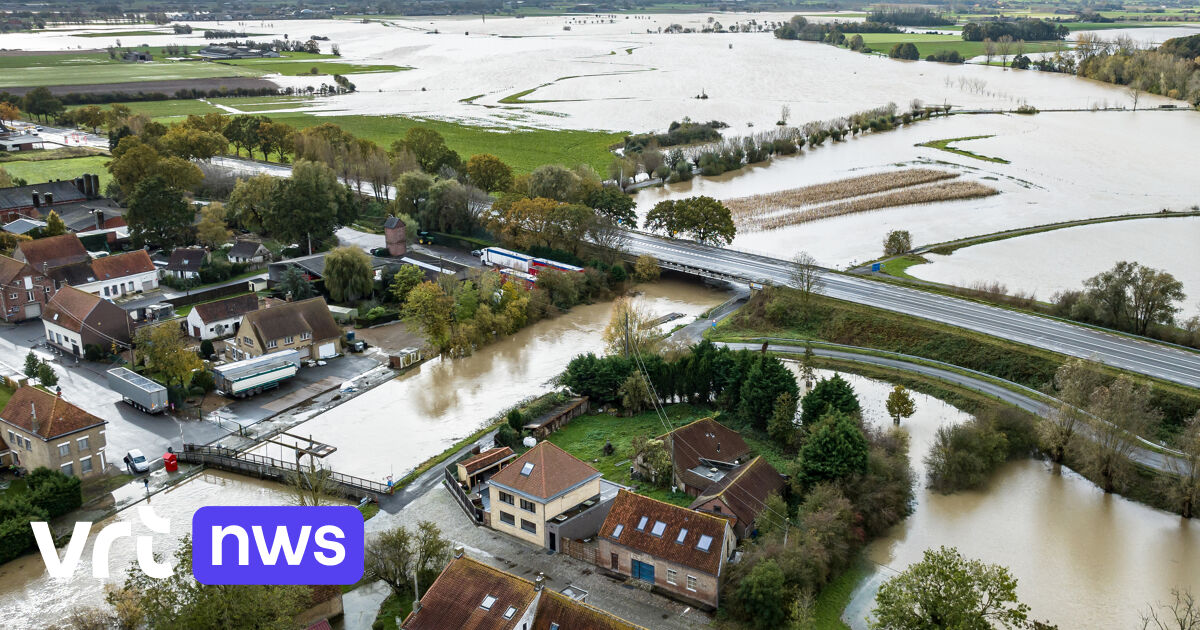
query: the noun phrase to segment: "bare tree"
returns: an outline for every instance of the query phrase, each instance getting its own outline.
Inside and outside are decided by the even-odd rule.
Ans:
[[[1084,442],[1082,466],[1084,472],[1097,479],[1099,484],[1106,493],[1114,492],[1130,475],[1132,467],[1129,457],[1136,444],[1137,437],[1148,429],[1158,419],[1157,412],[1151,409],[1149,403],[1149,387],[1135,383],[1130,377],[1122,375],[1106,386],[1101,386],[1093,392],[1088,410],[1097,420],[1091,424],[1090,439]]]
[[[791,267],[789,271],[789,284],[800,292],[801,306],[807,316],[812,294],[819,291],[824,285],[821,270],[814,257],[806,252],[802,251],[793,258]]]
[[[1151,606],[1147,612],[1141,615],[1142,630],[1200,630],[1200,605],[1190,591],[1181,591],[1177,588],[1171,591],[1174,602],[1168,604],[1160,603],[1157,607]]]
[[[1133,84],[1128,87],[1127,90],[1132,102],[1132,110],[1136,112],[1140,98],[1141,90],[1137,84]]]
[[[1011,35],[1004,35],[998,39],[997,44],[996,42],[997,49],[1002,59],[1002,66],[1008,66],[1008,57],[1011,52],[1013,45],[1013,39]]]
[[[332,478],[332,469],[318,468],[310,464],[307,468],[302,464],[297,472],[288,473],[285,481],[292,493],[294,504],[301,506],[319,506],[333,503],[337,496],[337,487]]]
[[[1170,499],[1183,518],[1193,518],[1200,510],[1200,411],[1186,423],[1177,440],[1177,444],[1184,455],[1178,458],[1167,458],[1169,474],[1162,477],[1164,494]]]
[[[413,535],[401,525],[381,533],[367,542],[365,550],[365,572],[371,576],[386,583],[396,594],[407,593],[412,586],[415,561],[415,553],[413,547]]]
[[[1053,462],[1062,463],[1075,435],[1089,419],[1084,409],[1088,405],[1092,394],[1103,382],[1104,376],[1095,362],[1077,358],[1069,360],[1060,366],[1055,373],[1054,384],[1060,404],[1054,406],[1050,414],[1038,427],[1043,443]]]
[[[996,53],[996,44],[991,38],[985,38],[983,41],[985,50],[986,60],[986,64],[990,66],[992,59]]]

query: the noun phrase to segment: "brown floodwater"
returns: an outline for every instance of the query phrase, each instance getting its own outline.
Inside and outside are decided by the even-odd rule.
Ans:
[[[152,534],[140,521],[136,509],[130,508],[92,526],[92,532],[75,573],[68,578],[54,579],[47,574],[40,553],[32,553],[0,566],[0,628],[15,630],[30,630],[61,622],[75,609],[101,606],[104,602],[104,581],[92,576],[92,543],[97,533],[106,525],[120,521],[131,523],[133,537]],[[152,506],[155,515],[170,521],[170,533],[154,535],[154,551],[169,560],[178,547],[180,537],[191,531],[191,518],[196,509],[206,505],[287,505],[291,503],[289,493],[281,486],[227,473],[208,471],[186,481],[139,504]],[[124,582],[127,568],[136,564],[135,541],[130,538],[117,539],[110,549],[108,583]]]
[[[383,481],[389,474],[398,479],[431,456],[478,429],[486,421],[522,399],[549,391],[553,380],[576,354],[603,351],[602,331],[609,322],[613,306],[611,302],[574,307],[568,312],[525,328],[514,335],[477,350],[472,356],[458,359],[434,359],[290,430],[338,447],[324,462],[339,472]],[[729,298],[729,294],[692,282],[666,280],[638,287],[643,293],[634,300],[655,316],[676,312],[686,316],[666,326],[694,321],[694,317]],[[288,456],[283,446],[266,444],[256,452],[276,457]]]
[[[941,495],[924,489],[925,468],[922,461],[939,426],[957,424],[970,416],[934,398],[913,393],[918,412],[902,424],[911,436],[910,456],[918,481],[915,512],[886,536],[868,546],[865,553],[874,570],[855,591],[842,619],[858,630],[865,630],[879,584],[920,559],[925,550],[943,545],[956,547],[964,556],[1006,566],[1018,580],[1018,598],[1031,607],[1032,617],[1049,621],[1063,630],[1137,627],[1140,613],[1152,602],[1166,601],[1173,587],[1200,593],[1200,530],[1196,523],[1101,491],[1093,484],[1070,470],[1059,471],[1039,460],[1021,460],[1006,465],[980,491]],[[849,374],[868,421],[876,426],[891,425],[883,406],[892,385]]]

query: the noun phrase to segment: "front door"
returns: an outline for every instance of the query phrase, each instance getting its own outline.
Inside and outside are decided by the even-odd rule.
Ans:
[[[557,551],[556,544],[556,534],[553,532],[549,532],[549,549],[552,551]]]
[[[641,562],[637,560],[631,560],[631,572],[633,578],[645,581],[652,584],[655,583],[655,570],[654,565]]]

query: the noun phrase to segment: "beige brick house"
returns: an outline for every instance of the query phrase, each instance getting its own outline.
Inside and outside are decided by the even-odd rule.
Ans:
[[[333,318],[323,297],[316,297],[296,302],[266,303],[263,308],[242,315],[237,335],[226,341],[235,360],[248,359],[283,350],[298,350],[302,359],[318,359],[329,358],[342,352],[342,329]]]
[[[546,522],[579,506],[587,501],[598,500],[601,493],[601,473],[588,464],[576,458],[550,442],[541,442],[494,474],[489,481],[489,520],[492,528],[541,547],[556,550],[558,545],[553,533],[547,533]]]
[[[105,420],[90,414],[56,395],[35,387],[23,386],[18,389],[0,413],[0,432],[10,451],[3,463],[17,465],[27,469],[45,467],[84,478],[103,473],[107,462],[105,452]]]

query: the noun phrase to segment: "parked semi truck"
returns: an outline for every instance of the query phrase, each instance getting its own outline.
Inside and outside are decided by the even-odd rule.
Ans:
[[[124,402],[144,412],[154,414],[163,412],[168,406],[168,397],[166,387],[144,376],[123,367],[118,367],[109,370],[107,374],[110,389],[122,395]]]
[[[480,256],[481,261],[484,265],[505,268],[535,277],[539,271],[546,269],[561,271],[582,272],[583,268],[547,259],[530,256],[498,247],[489,247],[482,250]]]
[[[286,350],[211,368],[216,388],[222,394],[237,398],[244,398],[277,387],[281,381],[291,378],[300,370],[300,356],[297,350]]]

